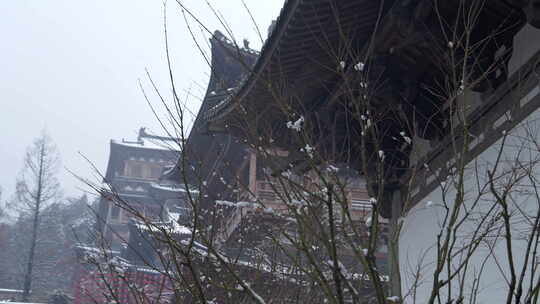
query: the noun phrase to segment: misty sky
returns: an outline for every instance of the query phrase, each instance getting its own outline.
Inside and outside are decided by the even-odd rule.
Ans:
[[[84,177],[92,177],[92,169],[78,153],[84,153],[101,171],[106,168],[110,139],[135,139],[139,127],[144,126],[156,134],[161,131],[138,86],[138,78],[150,90],[144,76],[147,67],[164,93],[171,92],[166,68],[163,26],[163,5],[161,0],[16,0],[12,1],[0,1],[0,140],[0,183],[6,200],[12,195],[16,177],[21,168],[26,148],[44,127],[57,145],[65,167]],[[184,90],[191,88],[195,95],[202,96],[207,83],[209,68],[196,48],[183,20],[181,10],[176,2],[169,0],[167,6],[167,20],[175,76],[178,86]],[[248,37],[253,48],[259,49],[261,44],[250,18],[240,0],[210,0],[215,8],[219,10],[233,30],[238,41]],[[264,34],[270,22],[278,16],[284,0],[245,0]],[[224,29],[203,0],[183,0],[211,30]],[[66,195],[79,195],[82,185],[63,168],[59,175]],[[192,23],[200,42],[207,45],[199,27]],[[200,100],[191,97],[189,106],[197,110]]]

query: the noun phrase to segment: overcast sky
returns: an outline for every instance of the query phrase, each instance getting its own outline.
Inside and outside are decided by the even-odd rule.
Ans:
[[[166,68],[163,26],[163,5],[161,0],[18,0],[14,1],[0,1],[0,130],[0,183],[6,200],[13,194],[15,178],[22,167],[24,151],[44,127],[58,146],[64,166],[84,177],[92,176],[90,166],[78,155],[79,151],[92,160],[99,169],[104,170],[107,162],[110,139],[135,139],[139,127],[144,126],[154,132],[160,132],[159,126],[150,111],[138,86],[139,77],[145,83],[145,68],[149,69],[156,82],[165,93],[170,90]],[[193,88],[195,95],[202,95],[208,80],[209,68],[195,47],[183,20],[180,8],[176,2],[169,0],[167,6],[167,20],[176,81],[181,89]],[[237,40],[248,38],[253,48],[259,49],[261,44],[250,18],[240,0],[210,0],[215,8],[219,10],[235,33]],[[265,32],[271,21],[277,17],[284,0],[245,0],[261,29]],[[212,30],[223,28],[203,0],[184,0],[185,4]],[[63,168],[59,176],[66,195],[79,195],[81,184]],[[198,110],[199,100],[190,98],[190,107]],[[201,32],[194,24],[196,33]]]

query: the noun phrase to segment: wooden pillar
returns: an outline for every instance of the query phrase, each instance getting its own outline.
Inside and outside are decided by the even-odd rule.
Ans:
[[[256,177],[257,171],[257,156],[255,151],[251,151],[250,155],[249,176],[249,190],[253,196],[252,199],[255,199],[257,189],[257,185],[256,180],[257,182],[257,175]]]

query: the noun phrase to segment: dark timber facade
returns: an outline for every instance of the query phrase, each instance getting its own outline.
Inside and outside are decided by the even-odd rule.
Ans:
[[[463,32],[468,25],[458,19],[462,1],[455,0],[443,1],[352,1],[288,0],[285,5],[273,31],[264,46],[249,76],[236,87],[233,95],[227,96],[203,114],[210,131],[230,133],[253,142],[255,133],[266,137],[259,141],[266,145],[296,151],[300,148],[284,123],[301,115],[305,117],[306,125],[321,157],[347,163],[362,171],[358,156],[362,150],[357,139],[361,136],[361,121],[359,117],[349,117],[345,108],[351,78],[359,87],[351,89],[359,94],[368,94],[371,101],[369,109],[377,128],[385,135],[379,147],[386,153],[385,172],[385,207],[381,212],[389,218],[391,212],[390,201],[394,190],[398,190],[408,174],[407,168],[415,167],[418,173],[425,176],[411,194],[419,198],[434,185],[429,183],[432,174],[422,167],[424,163],[437,170],[435,179],[445,176],[449,162],[450,122],[454,114],[435,91],[428,89],[456,81],[448,81],[449,70],[444,70],[442,59],[449,58],[451,52],[458,61],[466,55],[453,49],[453,32]],[[482,47],[472,48],[474,62],[464,63],[471,78],[483,78],[471,88],[476,101],[468,114],[473,122],[472,133],[480,139],[474,143],[479,149],[500,137],[500,130],[509,127],[513,122],[501,122],[501,114],[508,113],[515,117],[529,113],[535,105],[527,89],[534,88],[539,67],[536,54],[509,79],[508,64],[514,53],[514,37],[523,27],[540,27],[540,3],[536,0],[494,1],[466,1],[478,14],[470,35],[470,45],[482,43]],[[530,101],[517,107],[504,102],[506,95],[517,92]],[[404,129],[409,134],[415,134],[412,145],[405,147],[395,140]],[[367,134],[368,164],[374,163],[378,153],[369,143],[371,139]],[[351,76],[360,64],[370,71],[359,76]],[[365,91],[361,85],[377,83],[377,87]],[[291,155],[294,161],[300,162],[306,155]],[[490,122],[498,122],[486,133],[482,132]],[[376,169],[368,166],[365,174],[371,177]],[[289,106],[289,111],[284,111],[283,104]],[[518,82],[526,86],[515,87]]]

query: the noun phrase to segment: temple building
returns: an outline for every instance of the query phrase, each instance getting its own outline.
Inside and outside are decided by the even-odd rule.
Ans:
[[[180,204],[183,187],[160,179],[167,170],[174,166],[179,157],[179,152],[178,140],[173,138],[156,136],[148,134],[145,129],[141,128],[136,141],[119,141],[111,140],[109,159],[104,179],[107,189],[102,197],[99,205],[98,222],[98,228],[103,237],[113,250],[121,250],[121,245],[127,243],[129,239],[129,232],[128,223],[135,212],[149,219],[158,220],[162,218],[167,208],[183,208],[175,205]],[[129,206],[132,210],[126,210],[124,206]],[[119,203],[114,200],[123,200]]]
[[[447,281],[432,282],[433,277],[417,277],[433,270],[437,262],[437,235],[446,210],[459,201],[463,191],[447,190],[460,164],[467,166],[466,198],[475,197],[484,205],[495,200],[497,189],[490,198],[478,184],[490,182],[489,166],[503,159],[505,166],[526,157],[535,175],[540,171],[533,164],[538,154],[535,131],[540,103],[540,3],[536,0],[449,1],[356,1],[288,0],[285,4],[270,34],[249,73],[217,100],[205,104],[198,116],[199,124],[214,136],[227,139],[222,155],[224,159],[230,143],[237,141],[257,150],[278,149],[290,152],[286,163],[302,168],[313,162],[310,151],[316,151],[320,161],[343,163],[360,172],[369,182],[368,193],[378,198],[380,215],[390,220],[390,230],[400,232],[398,253],[392,263],[401,265],[401,273],[391,270],[391,281],[400,282],[401,286],[394,286],[389,293],[399,300],[412,292],[417,299],[429,298],[431,288]],[[504,269],[512,262],[501,262],[507,249],[503,244],[491,244],[471,256],[474,265],[483,265],[485,282],[470,278],[467,284],[477,284],[474,296],[477,301],[497,302],[506,297],[508,285],[515,284],[515,273]],[[522,222],[532,221],[527,216],[537,214],[537,202],[521,188],[512,197]],[[525,244],[516,239],[512,249],[524,254]],[[305,137],[298,136],[297,121],[303,122],[302,131]],[[467,222],[468,234],[478,225]],[[421,265],[411,268],[411,258]],[[520,258],[516,262],[522,267],[524,262]],[[466,243],[466,237],[456,239]],[[264,191],[262,185],[255,191]],[[418,286],[419,279],[426,283]]]

